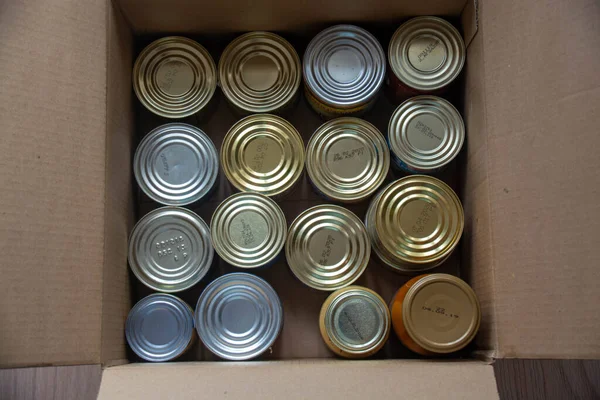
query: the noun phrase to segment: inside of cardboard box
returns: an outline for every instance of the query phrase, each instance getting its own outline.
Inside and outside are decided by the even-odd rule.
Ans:
[[[386,14],[384,6],[369,14],[359,7],[344,18],[335,18],[332,9],[318,16],[310,23],[310,16],[304,15],[297,19],[306,23],[298,25],[288,16],[288,25],[280,21],[249,26],[245,23],[230,24],[226,33],[201,34],[204,30],[189,24],[189,17],[182,17],[182,28],[168,18],[158,23],[154,29],[149,15],[159,11],[166,2],[154,1],[143,12],[134,8],[136,1],[122,1],[121,7],[126,18],[115,18],[120,26],[114,27],[122,37],[109,42],[109,78],[117,78],[123,97],[112,96],[113,104],[109,104],[109,119],[112,109],[120,104],[121,109],[113,114],[123,115],[119,131],[123,133],[123,126],[132,127],[133,137],[122,141],[112,133],[109,120],[108,166],[112,165],[110,158],[120,154],[120,174],[131,174],[131,159],[137,145],[143,136],[155,127],[172,121],[153,115],[140,104],[132,93],[130,75],[133,61],[139,52],[154,39],[171,34],[180,34],[198,41],[210,51],[215,61],[228,43],[247,28],[269,30],[281,35],[293,44],[301,58],[310,39],[324,27],[340,22],[357,24],[372,32],[386,49],[395,28],[408,17],[416,15],[442,15],[467,35],[473,34],[473,27],[461,23],[462,2],[449,2],[443,7],[433,2],[424,8],[413,9],[407,6],[401,11],[389,5],[394,11]],[[274,265],[255,273],[273,286],[280,296],[284,311],[284,327],[273,348],[258,359],[263,360],[274,360],[308,358],[334,358],[320,337],[318,326],[318,312],[329,293],[316,291],[300,283],[290,271],[282,254]],[[228,104],[221,91],[217,90],[207,112],[181,120],[204,130],[219,149],[226,131],[241,117]],[[376,291],[387,301],[411,276],[398,274],[385,267],[372,255],[368,268],[356,284],[368,287]],[[300,212],[309,207],[329,202],[313,191],[305,173],[294,191],[278,201],[285,214],[289,225]],[[323,122],[302,97],[295,107],[283,115],[297,128],[306,144],[314,131]],[[188,207],[209,223],[212,213],[220,202],[235,192],[221,171],[217,189],[208,197]],[[132,229],[131,222],[160,206],[142,195],[134,181],[124,178],[119,181],[122,189],[129,189],[127,204],[134,204],[127,233]],[[375,125],[385,136],[389,118],[398,103],[382,93],[374,107],[364,118]],[[206,285],[220,275],[239,270],[227,265],[216,257],[215,262],[209,274],[201,283],[186,291],[176,294],[194,308],[199,295]],[[466,150],[445,170],[437,176],[451,186],[463,199]],[[380,359],[395,359],[418,358],[415,354],[405,348],[392,333],[388,344],[373,358]],[[122,324],[109,335],[105,327],[103,337],[103,361],[111,361],[121,358],[123,341],[109,341],[123,331]],[[469,281],[468,271],[461,261],[460,247],[445,263],[433,271],[455,274]],[[464,109],[466,83],[463,75],[445,96],[463,113]],[[197,341],[193,348],[177,361],[207,361],[220,360]],[[153,292],[138,281],[129,271],[130,305]],[[369,201],[345,206],[363,219]],[[469,357],[476,345],[472,345],[458,354],[452,354],[453,358]],[[390,168],[387,183],[405,175]],[[105,267],[105,299],[110,289],[110,278]],[[132,362],[141,361],[127,348],[127,359]],[[110,49],[118,41],[124,48]],[[118,320],[105,321],[103,325],[113,325]],[[116,59],[125,54],[129,57],[125,61]],[[134,117],[124,111],[132,107]],[[128,158],[129,165],[123,168],[124,158]],[[468,144],[470,128],[466,119]],[[111,170],[107,174],[110,191]],[[136,33],[131,37],[131,24]],[[225,29],[215,29],[209,25],[208,30],[212,31]],[[111,62],[121,64],[112,67]]]

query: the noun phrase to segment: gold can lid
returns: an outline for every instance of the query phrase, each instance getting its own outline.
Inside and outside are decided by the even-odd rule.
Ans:
[[[268,196],[272,196],[282,194],[292,187],[298,180],[302,173],[304,162],[304,144],[300,135],[291,123],[280,117],[268,114],[257,114],[246,117],[239,121],[228,131],[221,146],[220,157],[223,170],[230,183],[239,190],[255,192]]]
[[[402,24],[393,35],[388,48],[388,58],[392,71],[398,79],[408,86],[420,91],[433,91],[443,88],[453,81],[460,73],[465,62],[466,51],[464,42],[458,30],[448,22],[441,18],[428,16],[414,18]]]
[[[141,52],[135,63],[133,71],[133,84],[136,95],[140,102],[150,111],[166,118],[183,118],[196,113],[208,104],[216,89],[217,83],[217,73],[215,64],[211,56],[205,48],[198,43],[185,37],[169,36],[154,41]]]
[[[211,236],[214,249],[224,261],[234,266],[242,268],[256,268],[264,266],[273,260],[278,256],[284,245],[287,232],[287,226],[285,216],[280,207],[272,200],[264,195],[253,193],[237,193],[224,200],[216,209],[211,220]]]
[[[458,243],[464,229],[464,214],[461,202],[455,192],[441,180],[426,175],[413,175],[395,181],[382,190],[373,201],[367,220],[373,222],[371,238],[376,240],[374,249],[383,261],[393,268],[401,270],[411,269],[419,271],[437,266],[436,262],[440,262],[449,256]]]
[[[412,170],[425,173],[434,172],[445,166],[455,158],[461,150],[465,136],[465,127],[461,115],[452,104],[441,98],[434,96],[416,96],[402,103],[394,112],[390,120],[388,128],[388,137],[390,149],[397,158]]]
[[[384,137],[378,129],[368,122],[357,118],[345,117],[332,120],[320,126],[312,136],[307,147],[306,167],[309,177],[316,188],[327,196],[338,201],[351,202],[363,200],[375,192],[384,180],[388,172],[390,161],[389,151]]]
[[[351,284],[359,278],[366,268],[370,257],[370,242],[365,228],[361,220],[354,214],[345,208],[334,205],[319,205],[306,210],[295,219],[290,227],[286,243],[286,256],[289,267],[295,276],[307,286],[320,290],[336,290]]]
[[[273,33],[257,31],[247,33],[237,38],[226,47],[219,61],[219,79],[221,87],[228,100],[241,109],[251,113],[272,112],[284,106],[293,99],[298,90],[301,80],[301,67],[299,57],[292,45],[283,38]]]
[[[320,329],[322,337],[329,348],[338,355],[348,358],[364,358],[374,354],[383,347],[389,336],[391,324],[391,319],[388,308],[383,299],[375,292],[367,288],[358,286],[350,286],[334,292],[328,297],[321,308],[320,317]]]
[[[480,325],[481,313],[478,299],[472,288],[462,280],[449,274],[431,274],[423,277],[409,289],[403,302],[402,315],[403,322],[408,334],[419,345],[426,350],[437,353],[448,353],[457,351],[463,348],[475,337]]]

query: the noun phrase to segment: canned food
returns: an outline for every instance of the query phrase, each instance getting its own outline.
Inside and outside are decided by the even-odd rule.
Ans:
[[[149,111],[166,118],[182,118],[195,114],[204,108],[210,101],[216,89],[217,81],[217,73],[215,64],[211,56],[205,48],[198,43],[187,38],[175,36],[168,36],[153,42],[142,51],[136,60],[133,71],[133,85],[137,98]]]
[[[328,297],[321,308],[319,325],[321,334],[326,344],[335,354],[347,358],[365,358],[374,354],[382,348],[389,336],[391,321],[389,311],[384,301],[378,294],[371,290],[360,286],[350,286],[345,288],[337,290]]]
[[[385,138],[375,126],[361,119],[350,117],[341,117],[325,123],[312,135],[307,147],[306,168],[313,186],[326,197],[333,201],[348,202],[358,202],[370,196],[379,187],[386,177],[389,168],[390,158]]]
[[[195,313],[196,328],[199,336],[204,344],[211,352],[224,359],[231,360],[247,360],[258,356],[270,348],[278,336],[283,324],[283,310],[278,296],[274,289],[264,280],[256,276],[245,273],[231,273],[217,279],[207,286],[199,298]]]
[[[220,157],[223,170],[230,183],[239,190],[245,192],[255,192],[268,196],[275,196],[282,195],[291,189],[299,179],[302,173],[304,162],[304,144],[300,135],[291,123],[280,117],[268,114],[259,114],[249,116],[240,120],[228,131],[221,146]]]
[[[399,272],[418,272],[436,267],[448,258],[459,242],[464,226],[464,215],[461,203],[455,192],[443,182],[433,177],[422,175],[414,175],[397,180],[390,184],[377,194],[368,208],[365,219],[365,224],[370,237],[373,251],[384,264]]]
[[[172,295],[156,293],[148,296],[140,300],[130,311],[126,323],[125,332],[127,341],[131,349],[142,359],[153,362],[164,362],[174,360],[188,350],[194,342],[195,335],[194,328],[193,311],[185,302]]]
[[[435,93],[442,92],[460,73],[465,62],[466,51],[464,42],[459,32],[448,22],[438,17],[425,16],[413,18],[402,24],[393,35],[389,45],[388,58],[390,66],[389,81],[390,88],[397,98],[404,98],[418,94]]]
[[[297,94],[301,79],[301,69],[299,57],[292,45],[280,36],[267,32],[251,32],[238,37],[226,47],[219,62],[219,77],[221,88],[229,102],[239,111],[243,113],[266,113],[279,111],[292,104]]]
[[[128,250],[128,259],[130,267],[135,276],[145,285],[154,290],[162,292],[178,292],[190,288],[201,280],[210,269],[213,258],[213,250],[208,226],[198,215],[186,209],[177,207],[163,207],[146,214],[135,226],[130,236]]]
[[[386,66],[384,50],[375,37],[367,31],[359,27],[351,25],[336,25],[321,32],[311,40],[305,52],[303,62],[303,71],[305,83],[305,91],[307,99],[316,112],[327,118],[331,118],[345,115],[358,115],[365,112],[373,104],[382,85],[385,75]]]
[[[370,255],[370,242],[365,228],[361,220],[354,214],[345,208],[334,205],[320,205],[308,209],[302,213],[295,219],[290,228],[286,243],[286,256],[289,267],[295,276],[306,285],[315,289],[329,291],[336,290],[349,285],[356,281],[367,267]]]
[[[255,193],[237,193],[224,200],[216,209],[211,220],[211,235],[214,248],[224,261],[234,266],[242,268],[256,268],[263,267],[274,261],[283,248],[287,232],[287,226],[285,216],[280,207],[271,199],[263,195]]]
[[[145,194],[153,200],[161,204],[178,206],[185,205],[198,201],[208,194],[214,186],[218,176],[218,155],[216,147],[208,136],[201,130],[191,125],[180,123],[169,123],[156,128],[146,135],[136,150],[134,161],[134,173],[137,183]]]
[[[458,155],[463,145],[465,134],[465,128],[461,115],[452,104],[441,98],[433,96],[417,96],[403,102],[394,112],[389,123],[388,132],[388,139],[394,165],[407,172],[428,174],[439,172]]]
[[[473,340],[479,328],[481,316],[479,302],[474,292],[470,286],[459,278],[446,274],[428,274],[415,277],[401,287],[394,297],[390,306],[393,328],[396,334],[405,346],[414,352],[424,355],[446,354],[460,350]]]

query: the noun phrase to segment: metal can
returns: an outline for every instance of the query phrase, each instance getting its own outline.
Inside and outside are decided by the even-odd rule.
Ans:
[[[185,205],[198,201],[208,194],[215,185],[218,176],[219,166],[217,149],[211,140],[203,131],[191,125],[180,123],[169,123],[156,128],[146,135],[138,147],[134,157],[134,173],[137,183],[145,194],[153,200],[161,204],[177,206]]]
[[[298,181],[302,174],[305,159],[304,144],[300,135],[291,123],[280,117],[269,114],[256,114],[244,118],[239,121],[229,130],[224,139],[220,152],[221,165],[228,180],[238,190],[246,192],[255,192],[268,196],[280,196],[288,192]]]
[[[332,118],[347,115],[358,115],[368,110],[373,104],[384,81],[386,66],[384,50],[376,38],[366,30],[352,25],[337,25],[324,30],[315,36],[309,44],[304,55],[303,64],[303,71],[305,83],[305,94],[310,105],[325,118]]]
[[[307,147],[306,168],[312,184],[321,193],[330,200],[344,202],[357,202],[365,199],[375,192],[387,176],[390,163],[390,158],[387,144],[384,137],[378,129],[367,121],[351,117],[341,117],[325,123],[312,135]]]
[[[381,349],[388,339],[391,325],[391,320],[388,308],[383,299],[375,292],[367,288],[356,286],[350,286],[334,292],[327,298],[321,309],[319,320],[320,331],[323,339],[331,351],[340,356],[353,359],[369,357]]]
[[[302,282],[308,286],[318,290],[331,291],[339,289],[352,284],[359,278],[367,267],[370,256],[370,242],[365,228],[360,218],[345,208],[334,205],[320,205],[308,209],[299,215],[293,222],[290,228],[286,243],[286,256],[289,267],[295,276]]]
[[[390,66],[389,79],[390,88],[396,98],[406,98],[417,94],[440,93],[452,83],[460,73],[465,63],[466,49],[462,37],[456,28],[443,19],[431,16],[424,16],[410,19],[399,27],[391,38],[388,50],[388,58]]]
[[[146,214],[135,226],[130,236],[128,250],[128,259],[130,267],[135,276],[146,286],[156,291],[172,293],[182,291],[195,285],[206,275],[211,266],[214,254],[210,237],[209,227],[198,215],[186,209],[177,207],[163,207]]]
[[[393,329],[398,337],[406,347],[417,353],[430,356],[455,352],[463,348],[474,339],[480,325],[481,314],[478,299],[472,288],[462,280],[449,274],[427,274],[413,278],[398,290],[393,299],[390,307]]]
[[[211,56],[205,48],[198,43],[188,38],[176,36],[169,36],[154,41],[143,50],[136,60],[133,71],[133,85],[135,93],[140,102],[150,111],[165,118],[182,118],[195,114],[204,108],[210,101],[216,89],[217,83],[217,72],[215,64]]]
[[[380,191],[372,201],[366,213],[365,224],[370,237],[373,251],[384,264],[399,272],[417,272],[434,268],[447,259],[456,247],[462,234],[464,225],[464,212],[459,198],[451,188],[439,179],[423,175],[414,175],[397,180]]]
[[[301,80],[301,69],[299,57],[292,45],[283,38],[273,33],[259,31],[247,33],[237,38],[226,47],[219,61],[219,79],[222,90],[229,102],[241,113],[268,113],[280,111],[293,103],[298,91]]]
[[[283,310],[279,297],[273,288],[264,280],[256,276],[245,273],[230,273],[217,279],[207,286],[199,298],[195,313],[196,328],[199,336],[204,344],[211,352],[224,359],[231,360],[247,360],[257,357],[271,347],[280,333],[283,323]]]
[[[126,321],[125,333],[127,342],[132,350],[142,359],[153,362],[164,362],[174,360],[188,350],[194,342],[195,337],[193,311],[184,301],[172,295],[157,293],[148,296],[140,300],[130,311]]]
[[[429,174],[438,172],[446,166],[460,153],[465,137],[465,128],[463,120],[460,114],[452,104],[441,98],[433,96],[417,96],[403,102],[394,112],[390,120],[388,128],[388,140],[393,162],[395,166],[409,173],[416,173]]]
[[[267,266],[277,258],[283,248],[287,232],[287,226],[285,216],[280,207],[271,199],[263,195],[255,193],[237,193],[224,200],[216,209],[211,220],[211,236],[214,249],[224,261],[236,267],[252,269]]]

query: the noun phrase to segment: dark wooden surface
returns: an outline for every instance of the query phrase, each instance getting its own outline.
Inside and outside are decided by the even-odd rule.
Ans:
[[[493,364],[501,399],[558,399],[562,400],[575,399],[600,399],[600,360],[592,361],[570,360],[501,360]],[[101,370],[99,366],[77,366],[75,367],[55,367],[0,370],[0,400],[92,400],[96,398],[101,378]]]

